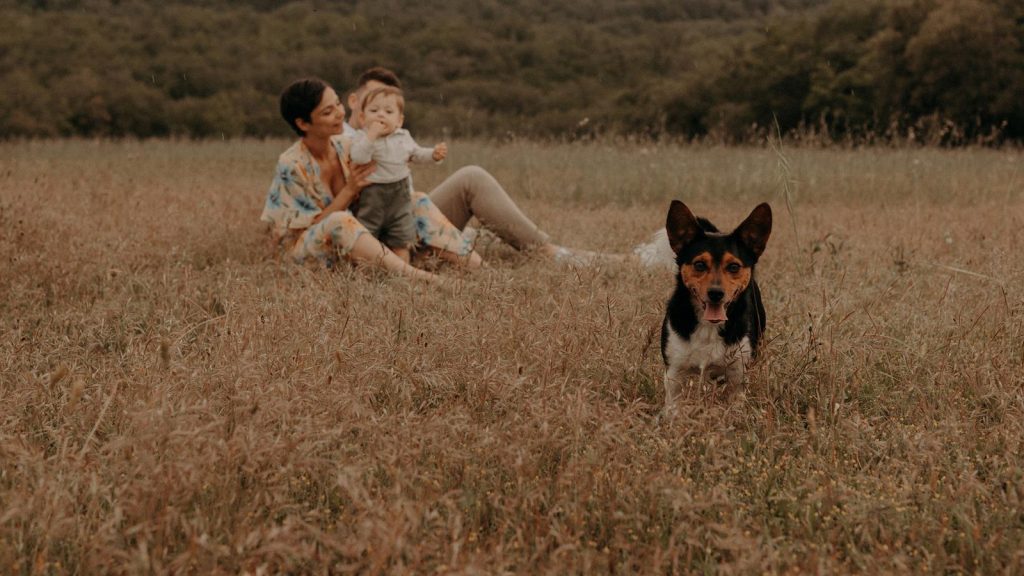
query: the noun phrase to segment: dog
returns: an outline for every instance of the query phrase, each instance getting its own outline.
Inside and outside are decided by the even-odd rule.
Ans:
[[[726,382],[727,388],[735,390],[743,383],[746,368],[755,356],[766,325],[766,319],[759,288],[754,278],[754,267],[765,249],[772,228],[772,211],[767,203],[759,204],[732,233],[722,233],[707,219],[695,216],[684,203],[674,199],[669,209],[665,228],[676,266],[676,288],[668,301],[662,326],[661,343],[662,356],[665,363],[665,413],[673,413],[684,376],[697,373],[702,384],[706,378]]]

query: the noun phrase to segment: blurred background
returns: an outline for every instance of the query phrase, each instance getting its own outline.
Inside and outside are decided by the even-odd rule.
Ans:
[[[0,137],[173,137],[218,138],[285,136],[290,131],[277,115],[277,95],[290,80],[309,75],[322,76],[344,94],[367,66],[384,65],[400,73],[407,92],[407,123],[417,134],[454,137],[583,139],[608,136],[746,143],[773,133],[826,143],[916,142],[941,145],[1020,143],[1024,135],[1024,3],[1019,0],[579,0],[555,4],[542,0],[370,0],[279,2],[264,0],[175,0],[159,2],[104,0],[0,1]]]

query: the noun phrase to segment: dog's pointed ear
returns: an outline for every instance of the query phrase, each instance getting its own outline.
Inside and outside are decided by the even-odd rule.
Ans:
[[[772,212],[770,206],[766,203],[761,203],[753,209],[751,213],[736,229],[732,234],[754,253],[755,258],[759,258],[764,251],[772,229]]]
[[[685,247],[703,233],[698,221],[688,207],[683,203],[674,199],[671,203],[666,222],[666,229],[670,245],[674,253],[678,255]]]

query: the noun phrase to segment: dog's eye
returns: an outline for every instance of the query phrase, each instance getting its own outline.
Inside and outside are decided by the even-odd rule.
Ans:
[[[693,267],[696,272],[707,272],[708,268],[707,264],[703,261],[698,261],[693,263]]]
[[[730,273],[735,274],[739,272],[741,268],[741,266],[734,262],[732,263],[731,263],[726,266],[726,270]]]

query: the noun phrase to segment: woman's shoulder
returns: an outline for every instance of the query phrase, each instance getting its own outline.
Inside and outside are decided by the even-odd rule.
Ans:
[[[344,134],[331,136],[331,141],[340,160],[343,173],[346,180],[350,177],[350,171],[349,167],[351,146],[352,146],[352,138]]]
[[[308,155],[308,152],[301,140],[296,140],[291,146],[281,153],[278,159],[278,165],[294,165],[305,160]]]
[[[338,135],[331,136],[331,142],[339,156],[339,157],[344,158],[348,153],[351,147],[352,139],[351,137],[345,134],[340,134]]]

